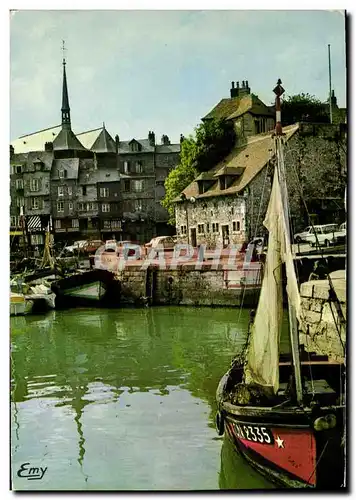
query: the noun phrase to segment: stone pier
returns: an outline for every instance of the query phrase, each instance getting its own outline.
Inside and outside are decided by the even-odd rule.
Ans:
[[[300,290],[303,320],[300,325],[300,343],[304,344],[306,351],[328,355],[330,359],[338,361],[344,360],[344,352],[343,345],[346,346],[346,321],[347,317],[346,278],[346,270],[331,272],[330,277],[332,281],[335,292],[340,304],[343,317],[345,322],[341,319],[336,306],[334,302],[330,301],[330,297],[329,292],[330,288],[328,280],[314,280],[303,283]]]

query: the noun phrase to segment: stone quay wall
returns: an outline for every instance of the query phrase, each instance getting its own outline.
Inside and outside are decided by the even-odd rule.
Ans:
[[[301,302],[303,319],[300,325],[300,343],[305,345],[305,349],[309,352],[316,352],[317,354],[328,355],[330,359],[337,361],[343,361],[345,356],[343,346],[346,346],[346,330],[347,308],[346,285],[346,275],[345,270],[332,272],[330,276],[338,299],[345,322],[344,324],[340,318],[335,304],[329,300],[329,280],[314,280],[301,284]]]
[[[138,267],[132,267],[117,271],[118,278],[121,282],[121,305],[141,305],[147,303],[153,305],[183,305],[188,306],[235,307],[256,305],[258,300],[260,289],[259,285],[248,284],[245,286],[241,284],[241,271],[227,271],[222,269],[214,270],[206,269],[196,270],[177,265],[177,269],[165,270],[154,268],[142,269]]]

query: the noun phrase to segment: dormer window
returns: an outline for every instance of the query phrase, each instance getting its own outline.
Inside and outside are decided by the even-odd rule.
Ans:
[[[133,152],[138,152],[142,150],[142,146],[139,142],[134,139],[129,143],[130,149]]]
[[[58,177],[61,178],[66,178],[67,176],[67,170],[65,169],[59,169],[58,172]]]
[[[43,162],[39,160],[33,162],[34,164],[35,171],[40,171],[42,170]]]

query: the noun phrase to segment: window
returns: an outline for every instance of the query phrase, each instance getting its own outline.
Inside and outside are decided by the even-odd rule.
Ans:
[[[103,203],[102,206],[102,212],[110,212],[110,204],[106,203]]]
[[[130,144],[130,150],[134,152],[141,151],[141,144],[134,140]]]
[[[78,205],[78,211],[85,211],[86,209],[86,204],[81,202],[79,202]]]
[[[121,229],[121,221],[119,220],[112,220],[111,223],[111,227],[114,229]]]
[[[35,197],[31,198],[31,209],[38,209],[40,204],[39,201],[39,199]]]
[[[208,222],[206,225],[206,233],[209,233],[210,231],[210,226]]]
[[[64,186],[58,186],[58,196],[63,196],[64,194]]]
[[[124,183],[124,190],[125,192],[129,192],[130,190],[130,182],[129,180],[125,180]]]
[[[16,227],[18,225],[17,220],[18,219],[17,216],[11,216],[10,219],[10,226],[12,226]]]
[[[103,224],[104,229],[111,229],[111,221],[109,220],[105,220],[104,219]]]
[[[58,170],[58,177],[61,178],[66,178],[67,176],[67,170],[65,169],[62,169]]]
[[[31,235],[31,244],[34,245],[40,245],[44,244],[44,235],[42,234],[35,234]]]
[[[25,201],[24,197],[18,197],[16,200],[16,205],[19,207],[24,207],[25,203]]]
[[[57,201],[57,211],[60,212],[64,212],[64,203],[63,201],[59,201],[58,203]]]
[[[72,186],[67,186],[67,192],[69,196],[72,196],[73,191],[72,190]]]
[[[39,179],[31,179],[30,186],[30,191],[35,192],[39,190]]]
[[[143,187],[144,185],[143,180],[134,180],[133,183],[133,190],[136,192],[141,192],[143,191]]]
[[[69,202],[68,207],[69,211],[73,211],[73,202]]]
[[[87,193],[87,187],[86,186],[82,186],[82,195],[84,195],[84,197]]]
[[[77,219],[72,219],[72,227],[75,228],[79,228],[79,220]]]
[[[41,171],[42,167],[42,162],[38,161],[36,162],[34,162],[35,171]]]
[[[198,234],[204,234],[204,224],[198,224]]]
[[[219,224],[217,223],[212,223],[212,232],[214,233],[218,233],[219,231]]]
[[[16,174],[21,174],[22,172],[22,167],[21,165],[19,166],[15,166],[14,169]]]
[[[182,235],[186,235],[187,233],[187,227],[186,225],[182,225],[180,229],[182,230],[180,231]]]
[[[16,179],[16,189],[23,189],[23,179]]]
[[[87,207],[88,211],[92,211],[97,210],[97,203],[95,202],[91,202],[87,204]]]
[[[136,164],[136,173],[141,174],[143,170],[142,161],[137,161]]]
[[[134,200],[134,210],[137,211],[142,211],[142,201],[140,200]]]
[[[55,220],[55,229],[61,229],[61,221],[62,220],[59,219]]]
[[[130,172],[130,163],[128,161],[124,161],[123,163],[124,169],[124,173],[127,174]]]
[[[240,221],[233,221],[233,231],[236,232],[240,231]]]
[[[100,197],[108,197],[109,195],[109,188],[100,188]]]

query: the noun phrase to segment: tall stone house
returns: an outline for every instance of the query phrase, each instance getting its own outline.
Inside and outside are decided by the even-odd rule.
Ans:
[[[221,119],[228,120],[233,122],[238,137],[241,142],[246,138],[250,136],[273,130],[275,123],[275,114],[273,107],[265,105],[255,94],[251,94],[251,90],[247,80],[242,82],[242,86],[237,80],[236,84],[231,81],[230,98],[224,98],[206,115],[202,119],[203,122],[212,119]]]
[[[176,199],[176,231],[180,241],[194,246],[204,244],[211,248],[217,245],[241,244],[250,241],[253,237],[265,234],[263,223],[271,190],[275,160],[275,150],[271,130],[267,131],[272,125],[272,121],[258,122],[265,123],[265,131],[257,134],[251,129],[239,127],[245,131],[245,137],[238,136],[235,147],[225,159],[208,171],[200,174]],[[343,222],[345,220],[344,197],[347,176],[346,149],[346,133],[345,124],[326,124],[298,123],[284,128],[286,153],[285,158],[293,231],[297,232],[307,225],[311,219],[315,223]],[[259,116],[246,111],[246,117],[243,113],[239,119],[251,122]],[[307,204],[310,220],[305,210],[303,199]],[[214,109],[225,107],[222,100]],[[232,96],[227,105],[230,113],[231,100],[237,99]],[[255,120],[255,131],[260,130]],[[231,119],[231,113],[226,119]]]
[[[157,235],[171,234],[175,230],[167,224],[168,214],[159,203],[164,196],[164,181],[170,170],[179,164],[180,144],[171,144],[167,136],[162,137],[162,144],[156,144],[155,134],[150,131],[147,138],[122,141],[116,135],[114,140],[103,124],[101,128],[77,134],[72,131],[65,61],[63,59],[63,85],[62,90],[61,125],[21,137],[10,144],[10,232],[12,243],[22,239],[25,233],[29,246],[36,247],[43,245],[45,232],[49,226],[57,240],[67,244],[80,239],[128,239],[143,243]]]

